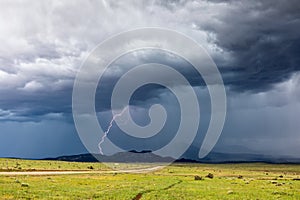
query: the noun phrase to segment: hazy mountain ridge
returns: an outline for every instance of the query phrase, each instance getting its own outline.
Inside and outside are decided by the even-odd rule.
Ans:
[[[184,158],[176,159],[169,157],[162,157],[154,154],[149,151],[144,151],[140,152],[134,151],[126,152],[117,153],[111,156],[107,156],[98,154],[88,154],[90,153],[85,154],[73,155],[61,156],[54,158],[46,158],[42,160],[59,160],[63,161],[86,162],[98,162],[99,160],[103,162],[122,162],[126,163],[133,162],[191,162],[196,163],[194,162],[205,163],[231,163],[254,162],[279,163],[291,163],[300,164],[300,158],[295,158],[286,156],[286,157],[281,156],[275,157],[275,156],[255,154],[245,153],[228,153],[212,152],[205,157],[206,158],[196,160],[192,159]]]

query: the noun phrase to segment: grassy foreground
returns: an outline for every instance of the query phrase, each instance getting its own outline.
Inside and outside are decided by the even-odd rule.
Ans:
[[[51,161],[38,161],[7,159],[0,159],[0,171],[47,171],[52,170],[56,171],[75,170],[90,170],[91,174],[57,175],[45,175],[41,176],[21,175],[0,175],[0,199],[300,199],[300,165],[284,165],[280,164],[276,165],[259,163],[249,164],[174,164],[157,171],[143,174],[115,173],[98,173],[101,171],[110,171],[111,169],[100,163],[82,163]],[[213,178],[206,177],[210,172],[213,176]],[[195,175],[199,180],[195,180]]]

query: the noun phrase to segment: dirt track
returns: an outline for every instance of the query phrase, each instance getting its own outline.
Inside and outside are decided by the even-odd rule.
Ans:
[[[59,175],[78,174],[98,174],[117,173],[146,173],[158,170],[162,168],[164,166],[157,166],[155,167],[143,169],[122,170],[101,171],[31,171],[15,172],[17,171],[11,172],[0,172],[0,177],[1,175],[6,176],[27,175],[34,175],[38,176],[47,175]]]

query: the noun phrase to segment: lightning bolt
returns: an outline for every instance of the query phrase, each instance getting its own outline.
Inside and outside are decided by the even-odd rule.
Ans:
[[[121,112],[113,116],[106,131],[105,131],[103,136],[102,136],[101,140],[98,145],[99,150],[101,155],[105,155],[103,153],[102,147],[101,146],[105,139],[109,133],[113,125],[113,122],[119,117],[121,117],[128,108],[128,106],[126,106]]]

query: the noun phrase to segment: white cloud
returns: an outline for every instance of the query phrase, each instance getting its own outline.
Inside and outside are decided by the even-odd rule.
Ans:
[[[70,2],[36,1],[27,2],[17,1],[2,1],[0,11],[1,43],[0,50],[1,57],[4,58],[0,64],[0,69],[11,70],[6,68],[18,68],[13,71],[26,70],[30,65],[35,64],[37,59],[41,59],[48,60],[49,67],[53,68],[51,61],[58,59],[64,60],[58,67],[63,71],[66,67],[64,63],[76,69],[79,67],[80,62],[76,62],[76,58],[82,59],[80,55],[89,51],[106,38],[121,31],[141,27],[158,26],[170,28],[190,34],[200,42],[206,45],[206,40],[207,36],[205,32],[199,30],[195,30],[191,34],[190,27],[194,20],[203,21],[209,16],[208,13],[213,13],[213,8],[203,3],[201,9],[203,12],[199,15],[196,9],[189,5],[194,3],[190,2],[182,9],[171,10],[155,3],[151,9],[151,2],[145,1],[136,2],[136,1],[125,2],[121,1],[74,1]],[[44,71],[45,67],[39,70]],[[212,9],[207,11],[207,7]]]
[[[22,88],[21,89],[21,90],[30,91],[37,91],[43,89],[43,85],[40,83],[36,81],[31,81],[27,83],[26,83],[24,87]]]

